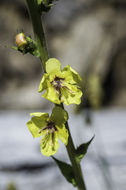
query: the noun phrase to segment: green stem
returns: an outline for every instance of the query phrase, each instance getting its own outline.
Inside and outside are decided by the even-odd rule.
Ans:
[[[40,58],[42,65],[42,66],[45,72],[45,63],[48,59],[49,58],[47,49],[47,45],[46,44],[44,32],[42,24],[41,15],[41,11],[40,13],[38,5],[37,0],[26,0],[29,10],[30,15],[31,17],[32,23],[34,34],[35,40],[40,53]]]
[[[69,139],[67,147],[67,151],[72,164],[72,169],[73,167],[74,174],[76,181],[78,189],[79,190],[86,190],[86,187],[84,181],[82,172],[81,168],[80,163],[77,162],[75,154],[75,149],[72,138],[69,130]],[[66,125],[67,129],[69,129],[68,122]]]
[[[26,0],[28,7],[32,22],[35,39],[36,42],[40,53],[40,57],[42,64],[42,66],[45,72],[45,63],[48,59],[49,58],[47,49],[45,37],[43,28],[41,18],[41,12],[40,14],[38,5],[37,0]],[[77,162],[75,154],[75,149],[74,145],[69,128],[68,123],[66,123],[66,128],[68,129],[69,133],[69,139],[67,147],[67,151],[71,162],[75,177],[78,189],[79,190],[86,190],[85,184],[83,178],[82,172],[81,170],[80,163]],[[61,105],[63,109],[64,109],[63,105]]]
[[[66,148],[67,148],[67,150],[70,160],[72,164],[72,169],[73,167],[74,174],[76,181],[78,189],[79,190],[86,190],[86,187],[83,176],[80,164],[77,160],[76,158],[75,151],[76,151],[73,141],[69,127],[68,122],[66,124],[66,128],[68,129],[69,135],[69,139],[68,144]],[[63,105],[62,106],[64,109]]]

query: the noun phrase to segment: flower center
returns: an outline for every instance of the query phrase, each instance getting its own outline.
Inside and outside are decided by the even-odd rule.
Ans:
[[[65,78],[61,78],[56,76],[55,77],[54,79],[51,83],[58,92],[60,92],[60,88],[62,87],[62,82],[64,79]]]
[[[52,130],[53,128],[56,132],[57,130],[56,126],[55,128],[55,123],[51,121],[48,121],[47,124],[47,129]]]
[[[61,92],[62,82],[66,79],[59,77],[55,76],[55,77],[54,79],[51,83],[58,93],[59,94],[59,98],[61,101]]]
[[[52,121],[47,121],[47,126],[41,130],[40,129],[41,132],[40,133],[45,130],[47,130],[47,133],[51,132],[49,133],[55,133],[53,132],[57,131],[57,129],[54,122]]]

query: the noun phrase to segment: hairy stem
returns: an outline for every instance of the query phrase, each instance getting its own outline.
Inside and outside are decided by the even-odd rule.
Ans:
[[[37,44],[38,49],[40,53],[40,57],[42,65],[43,70],[45,71],[45,63],[48,59],[49,58],[47,49],[47,45],[46,44],[44,32],[41,19],[41,11],[40,13],[38,5],[37,0],[26,0],[28,7],[31,18],[34,34],[35,40]]]
[[[78,189],[79,190],[86,190],[86,188],[82,172],[81,168],[80,163],[79,164],[76,158],[75,151],[76,151],[75,148],[71,134],[68,123],[67,121],[66,126],[67,130],[68,128],[69,136],[68,145],[66,147],[70,160],[72,164],[72,169],[73,167],[74,174],[76,181]],[[64,109],[63,105],[62,106]]]
[[[40,13],[37,0],[26,0],[29,11],[31,17],[33,28],[35,40],[37,44],[40,53],[40,57],[42,65],[42,66],[45,72],[45,63],[48,59],[49,57],[47,49],[45,37],[43,28],[41,18],[41,13]],[[71,162],[75,177],[78,189],[79,190],[86,190],[85,184],[83,178],[82,172],[81,170],[80,163],[77,162],[75,154],[75,149],[74,145],[69,128],[68,123],[66,123],[66,128],[68,129],[69,133],[69,138],[68,145],[66,146],[69,157]],[[64,109],[63,105],[60,106]]]

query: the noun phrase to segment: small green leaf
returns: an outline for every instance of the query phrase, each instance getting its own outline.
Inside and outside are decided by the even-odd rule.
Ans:
[[[76,186],[76,181],[74,175],[73,170],[71,165],[61,161],[53,157],[52,156],[53,159],[56,163],[61,171],[61,172],[69,183],[74,184],[72,185],[76,187],[77,185]]]
[[[90,141],[89,141],[86,143],[81,144],[77,149],[76,152],[76,157],[79,163],[81,161],[84,156],[87,152],[89,146],[93,140],[95,136],[93,136]]]
[[[18,47],[16,46],[11,46],[12,49],[18,51]]]
[[[36,47],[33,52],[30,52],[33,56],[40,57],[40,53],[37,47]]]

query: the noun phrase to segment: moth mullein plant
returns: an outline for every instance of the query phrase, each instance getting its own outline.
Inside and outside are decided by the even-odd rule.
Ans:
[[[68,116],[67,112],[63,109],[57,106],[55,106],[52,111],[50,118],[48,113],[46,113],[38,112],[29,114],[32,116],[31,120],[27,122],[27,125],[31,133],[34,138],[43,136],[41,141],[40,143],[41,149],[41,153],[46,156],[50,156],[54,155],[57,151],[59,146],[58,139],[60,139],[66,146],[68,142],[68,131],[65,126],[66,121],[68,120]]]
[[[48,100],[54,103],[54,107],[50,116],[48,113],[40,112],[30,113],[31,119],[27,122],[27,126],[31,133],[34,138],[41,138],[40,145],[41,153],[45,156],[50,156],[53,158],[60,169],[66,180],[78,188],[78,190],[86,190],[85,182],[84,181],[80,163],[87,151],[88,147],[93,139],[93,137],[88,143],[84,143],[77,147],[75,147],[71,134],[69,127],[68,120],[68,112],[64,109],[64,105],[77,104],[81,103],[82,92],[79,86],[81,79],[80,75],[73,69],[68,65],[61,69],[61,64],[59,60],[55,58],[49,58],[48,49],[47,51],[46,43],[42,21],[43,17],[42,18],[43,13],[48,12],[52,7],[55,0],[26,0],[29,11],[31,17],[34,35],[34,40],[29,36],[27,36],[22,32],[16,35],[15,44],[12,48],[17,51],[21,52],[23,54],[29,53],[34,56],[40,59],[44,72],[45,72],[40,83],[38,90],[40,93],[44,91],[43,97]],[[70,165],[57,159],[53,156],[57,151],[59,147],[59,140],[63,142],[66,147],[67,152],[70,159]]]
[[[46,67],[46,72],[42,78],[41,82],[40,83],[39,90],[37,91],[41,92],[45,90],[45,93],[41,96],[52,102],[56,104],[59,104],[63,103],[67,105],[74,104],[80,104],[81,102],[82,91],[81,91],[79,86],[77,85],[81,82],[81,78],[79,74],[73,69],[68,65],[62,70],[61,69],[61,65],[60,61],[54,58],[51,58],[45,63]]]

